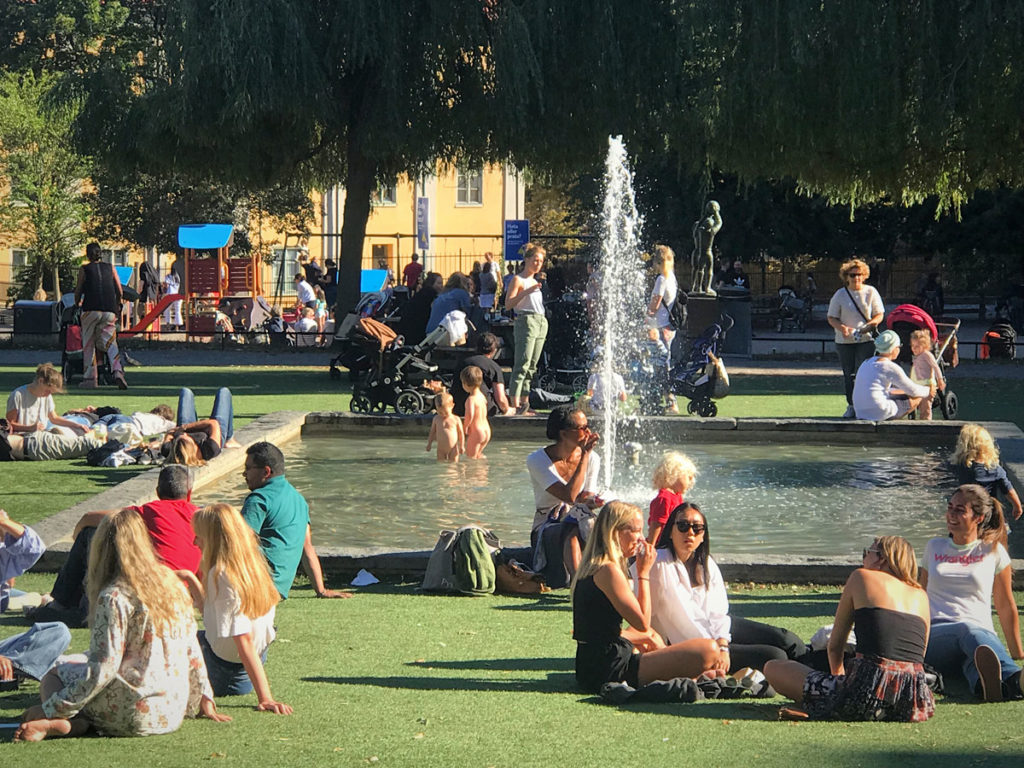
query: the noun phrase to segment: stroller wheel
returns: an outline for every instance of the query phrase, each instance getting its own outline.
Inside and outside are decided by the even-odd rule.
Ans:
[[[696,401],[690,400],[687,405],[687,413],[693,415],[698,413],[699,407]]]
[[[371,404],[369,398],[362,394],[352,395],[350,406],[350,410],[355,413],[370,413],[371,409]]]
[[[576,375],[572,380],[572,387],[575,392],[587,392],[588,376],[585,374]]]
[[[538,377],[537,382],[540,389],[550,392],[557,390],[557,378],[552,372],[545,372]]]
[[[958,414],[958,398],[955,392],[946,389],[944,395],[940,395],[940,405],[943,416],[946,420],[951,420],[956,418]]]
[[[717,405],[713,402],[708,401],[701,409],[699,414],[703,417],[713,417],[717,416],[718,410]]]
[[[411,415],[423,413],[424,405],[423,397],[415,390],[408,389],[400,392],[396,398],[394,407],[396,412],[403,415]]]

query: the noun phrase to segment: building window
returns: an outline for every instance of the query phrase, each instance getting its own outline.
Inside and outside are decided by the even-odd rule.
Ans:
[[[395,182],[390,184],[379,184],[371,199],[373,207],[395,206],[397,203],[397,186]]]
[[[294,279],[295,275],[305,271],[299,260],[300,256],[308,257],[308,249],[301,247],[278,248],[273,249],[274,265],[273,271],[275,282],[280,275],[283,295],[292,296],[296,295]],[[269,286],[265,285],[263,289],[271,295],[275,294],[277,287],[276,283]]]
[[[457,170],[456,190],[457,194],[456,205],[470,205],[477,206],[482,205],[482,169],[477,167],[472,169],[461,169]]]
[[[28,265],[28,250],[23,249],[11,248],[11,263],[12,269],[16,269],[24,267]]]
[[[125,249],[102,249],[102,259],[107,262],[115,266],[129,266],[128,255],[128,251]]]

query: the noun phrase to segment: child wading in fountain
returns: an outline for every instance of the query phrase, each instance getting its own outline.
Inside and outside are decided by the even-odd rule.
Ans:
[[[462,421],[452,413],[454,402],[452,397],[447,391],[435,396],[434,403],[436,414],[433,419],[426,449],[429,452],[433,443],[437,442],[436,455],[439,461],[457,462],[460,454],[465,452],[465,437]]]
[[[468,366],[461,371],[461,383],[467,394],[464,423],[466,440],[466,453],[469,458],[482,458],[484,449],[491,439],[491,430],[487,417],[487,399],[481,391],[481,387],[483,379],[482,370],[476,366]]]
[[[945,383],[940,367],[931,351],[932,345],[932,337],[928,330],[922,329],[913,332],[910,337],[910,346],[913,353],[913,363],[911,371],[911,379],[916,383],[941,390],[945,389]],[[932,420],[932,397],[927,397],[922,399],[918,409],[918,416],[924,420]]]
[[[272,581],[267,563],[260,550],[258,538],[236,509],[226,504],[213,504],[198,511],[191,520],[196,540],[203,553],[200,567],[201,581],[192,573],[179,573],[189,587],[195,606],[203,612],[205,630],[198,634],[214,696],[245,695],[255,689],[258,700],[256,710],[288,715],[292,713],[292,707],[273,699],[263,665],[267,649],[275,637],[274,624],[275,608],[280,596]]]
[[[690,458],[680,452],[666,452],[653,473],[652,486],[659,491],[650,504],[647,541],[653,545],[657,542],[663,528],[675,508],[683,503],[685,494],[693,487],[698,470]]]
[[[607,408],[615,409],[618,402],[626,403],[627,399],[627,393],[625,383],[621,374],[613,370],[609,377],[605,375],[603,363],[599,360],[594,363],[587,385],[587,396],[589,400],[590,407],[594,412],[601,413]]]

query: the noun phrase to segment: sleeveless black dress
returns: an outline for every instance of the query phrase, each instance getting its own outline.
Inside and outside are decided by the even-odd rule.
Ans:
[[[857,656],[845,665],[848,674],[841,676],[812,671],[804,683],[804,707],[810,717],[816,719],[923,722],[934,714],[934,702],[932,694],[926,683],[922,664],[925,650],[926,624],[920,617],[884,608],[861,608],[854,611],[854,624],[857,641]]]
[[[573,634],[577,644],[576,661],[575,665],[577,682],[585,691],[597,693],[603,684],[609,682],[625,682],[635,688],[638,684],[639,654],[634,652],[633,644],[621,636],[622,618],[606,596],[594,582],[593,575],[578,581],[573,593]]]

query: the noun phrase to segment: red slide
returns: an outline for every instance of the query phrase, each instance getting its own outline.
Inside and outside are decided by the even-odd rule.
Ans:
[[[168,294],[163,297],[150,312],[141,319],[136,325],[125,331],[118,331],[118,337],[126,337],[145,332],[159,315],[176,300],[183,300],[186,296],[179,294]]]

